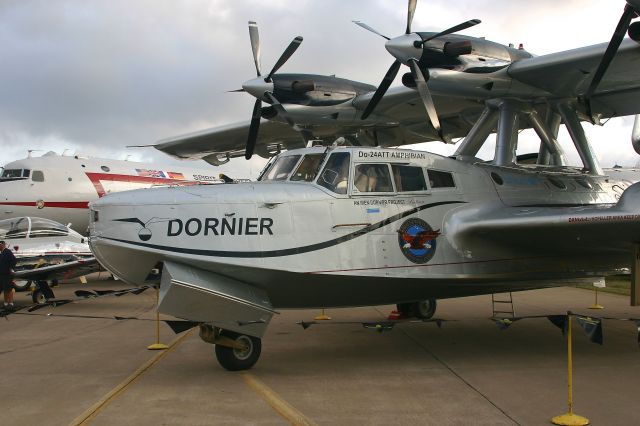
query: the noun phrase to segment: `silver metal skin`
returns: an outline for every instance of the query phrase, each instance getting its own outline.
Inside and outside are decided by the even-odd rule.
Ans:
[[[634,124],[632,130],[632,145],[636,153],[640,154],[640,115],[636,115],[634,120]]]
[[[590,145],[575,111],[571,106],[571,105],[565,102],[561,102],[556,105],[556,107],[562,118],[584,165],[586,170],[591,174],[596,175],[603,175],[603,171],[599,164],[597,159]]]
[[[247,81],[242,84],[243,89],[248,93],[257,98],[268,102],[269,100],[264,96],[265,92],[274,92],[274,85],[273,81],[267,83],[263,77],[258,77]]]
[[[498,128],[494,160],[494,164],[498,166],[506,166],[515,164],[516,158],[517,134],[519,127],[518,104],[514,101],[508,99],[501,102],[499,109],[499,115]]]
[[[534,110],[528,114],[528,118],[537,134],[540,138],[546,149],[545,151],[549,153],[550,157],[550,164],[562,166],[561,165],[565,164],[565,161],[562,149],[552,132],[540,118],[537,112]]]
[[[420,59],[423,52],[423,48],[416,48],[414,45],[415,42],[421,42],[422,40],[418,34],[414,33],[410,33],[393,38],[387,41],[385,45],[386,50],[393,56],[404,64],[408,66],[410,59]]]

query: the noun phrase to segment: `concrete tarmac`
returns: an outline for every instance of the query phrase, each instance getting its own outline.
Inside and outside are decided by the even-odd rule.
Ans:
[[[0,360],[2,367],[0,391],[0,423],[15,425],[121,424],[140,425],[276,425],[289,424],[348,425],[548,425],[552,417],[567,412],[567,373],[566,338],[545,318],[520,320],[503,332],[491,321],[491,296],[440,300],[436,317],[447,320],[440,329],[433,323],[403,323],[382,334],[357,324],[336,324],[345,321],[382,321],[392,306],[326,310],[333,320],[304,330],[296,321],[310,321],[321,312],[314,310],[284,311],[274,318],[263,340],[262,356],[255,367],[247,372],[227,372],[216,363],[212,345],[202,342],[194,331],[175,336],[166,324],[160,324],[160,341],[171,346],[167,351],[148,351],[147,346],[155,341],[155,291],[140,294],[94,299],[0,319]],[[574,323],[574,412],[588,418],[593,425],[639,425],[640,361],[636,323],[628,321],[604,320],[604,346],[591,343]],[[593,292],[570,287],[514,293],[516,315],[545,315],[572,312],[619,318],[640,318],[640,308],[630,307],[628,297],[600,293],[599,301],[606,308],[600,312],[587,309],[593,302]],[[64,284],[55,289],[58,298],[72,297],[75,289],[119,289],[127,286],[119,282],[91,279],[88,284]],[[137,317],[133,319],[76,318],[70,315]],[[25,292],[16,294],[16,303],[23,305],[31,303]]]

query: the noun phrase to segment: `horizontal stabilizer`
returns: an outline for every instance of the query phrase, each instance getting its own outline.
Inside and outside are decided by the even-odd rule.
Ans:
[[[190,266],[172,262],[165,262],[162,274],[159,307],[161,313],[199,323],[207,323],[220,328],[261,338],[272,316],[275,312],[265,292],[253,286],[214,273]]]

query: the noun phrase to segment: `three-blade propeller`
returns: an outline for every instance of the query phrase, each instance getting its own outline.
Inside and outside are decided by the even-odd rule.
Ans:
[[[276,98],[273,92],[274,88],[272,77],[289,59],[298,48],[303,40],[300,36],[294,38],[278,59],[269,73],[263,78],[261,68],[261,48],[258,27],[255,21],[249,21],[249,33],[254,62],[256,70],[257,78],[243,83],[243,89],[238,91],[244,91],[249,93],[256,97],[252,114],[245,152],[245,158],[250,159],[254,152],[258,134],[261,119],[262,101],[263,99],[270,103],[279,116],[283,118],[290,125],[295,128],[295,124],[290,116],[282,105]]]
[[[361,115],[361,119],[366,119],[374,111],[398,73],[401,63],[410,67],[411,73],[426,110],[430,122],[442,141],[444,138],[438,116],[427,83],[429,77],[428,70],[420,68],[420,58],[416,49],[422,49],[425,43],[436,38],[469,28],[482,22],[476,19],[470,20],[450,28],[425,39],[416,40],[406,36],[412,33],[411,28],[418,0],[409,0],[405,35],[392,39],[380,33],[365,23],[358,21],[353,21],[359,26],[388,40],[386,44],[387,48],[396,58]]]
[[[587,108],[587,113],[593,122],[594,120],[592,114],[590,100],[595,93],[605,74],[616,54],[623,40],[625,33],[630,29],[632,19],[636,18],[640,13],[640,5],[633,5],[630,3],[640,3],[636,1],[632,2],[627,1],[624,11],[604,54],[589,86],[584,96],[585,103]]]

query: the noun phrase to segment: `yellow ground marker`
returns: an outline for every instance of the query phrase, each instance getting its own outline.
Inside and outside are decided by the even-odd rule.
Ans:
[[[148,350],[163,350],[168,349],[169,346],[160,342],[160,316],[158,308],[159,302],[159,288],[156,288],[157,303],[156,304],[156,342],[152,344],[147,347]]]
[[[140,367],[128,377],[94,404],[73,420],[69,425],[76,426],[85,425],[96,417],[107,405],[121,394],[143,374],[156,364],[176,347],[188,336],[195,330],[193,328],[182,335],[175,338],[166,351],[159,352]]]
[[[298,426],[309,426],[316,425],[316,423],[309,419],[303,414],[284,400],[263,382],[253,375],[249,373],[242,373],[242,376],[246,384],[259,394],[276,412],[293,425]]]
[[[322,312],[322,313],[314,318],[314,319],[318,321],[330,320],[333,319],[329,316],[325,314],[325,311],[323,307]]]

